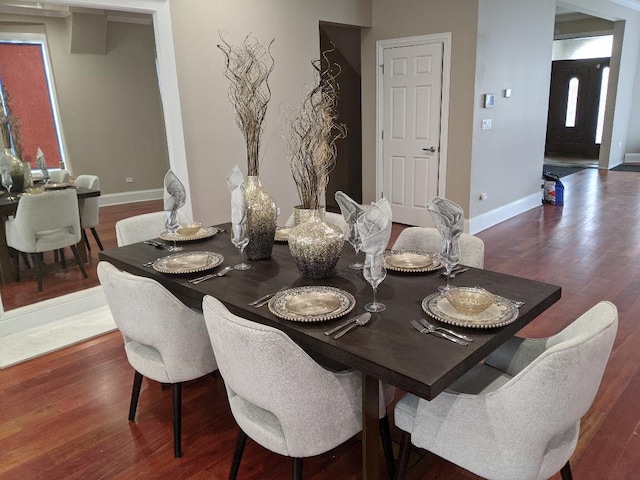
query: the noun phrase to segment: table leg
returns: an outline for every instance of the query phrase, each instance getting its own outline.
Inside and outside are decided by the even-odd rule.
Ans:
[[[380,469],[379,464],[380,450],[379,445],[380,441],[379,422],[379,380],[364,373],[362,378],[363,386],[362,390],[363,408],[363,429],[362,433],[363,463],[363,480],[378,480]]]

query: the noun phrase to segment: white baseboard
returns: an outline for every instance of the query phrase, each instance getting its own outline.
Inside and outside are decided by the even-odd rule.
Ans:
[[[475,234],[522,213],[534,208],[539,207],[542,203],[542,197],[540,192],[521,199],[504,206],[498,208],[475,217],[469,220],[469,233]]]
[[[101,285],[87,289],[47,300],[13,310],[4,312],[0,318],[0,337],[12,334],[87,311],[107,305]]]
[[[636,164],[640,163],[640,153],[629,153],[624,155],[624,164],[628,164],[628,163],[632,164]]]
[[[154,189],[150,190],[145,190],[108,194],[100,195],[100,206],[106,206],[123,204],[137,202],[162,199],[164,190],[162,189]]]

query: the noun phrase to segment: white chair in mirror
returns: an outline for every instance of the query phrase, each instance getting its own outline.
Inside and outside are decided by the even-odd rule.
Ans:
[[[99,197],[91,197],[89,198],[79,199],[79,204],[80,218],[82,230],[82,235],[88,250],[92,250],[86,233],[86,229],[90,229],[95,240],[98,245],[99,250],[103,251],[103,246],[96,229],[99,223]],[[99,177],[92,175],[79,175],[74,182],[74,186],[95,190],[99,190],[100,186]]]
[[[156,238],[165,230],[165,211],[160,211],[134,216],[117,221],[115,225],[117,244],[119,246],[123,246]],[[187,223],[192,220],[184,213],[178,211],[178,221],[181,223]]]
[[[49,172],[49,183],[69,183],[70,179],[70,171],[63,169],[59,170],[53,170]]]

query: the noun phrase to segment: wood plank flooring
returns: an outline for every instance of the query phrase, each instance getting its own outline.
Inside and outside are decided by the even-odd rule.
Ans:
[[[4,480],[43,479],[226,479],[237,433],[227,402],[222,380],[208,377],[187,384],[183,392],[183,459],[173,459],[171,424],[171,393],[154,382],[144,381],[135,424],[126,421],[133,373],[125,357],[119,333],[113,333],[0,371],[0,478]],[[621,321],[616,343],[596,401],[583,420],[579,443],[571,462],[575,480],[634,479],[640,470],[640,344],[638,283],[640,270],[640,172],[602,172],[590,168],[565,178],[565,207],[541,206],[478,234],[486,244],[485,268],[562,285],[563,298],[522,332],[526,336],[542,337],[556,332],[603,298],[617,304]],[[340,447],[321,456],[305,460],[304,480],[361,480],[361,445],[356,437]],[[271,453],[249,440],[240,470],[239,479],[264,480],[290,478],[290,460]],[[424,480],[474,479],[479,478],[424,451],[410,473],[410,478]],[[100,229],[100,236],[107,245],[109,233]]]

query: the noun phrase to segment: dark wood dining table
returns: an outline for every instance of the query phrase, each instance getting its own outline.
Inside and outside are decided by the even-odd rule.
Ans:
[[[15,215],[20,198],[19,194],[13,193],[10,200],[6,192],[2,191],[0,195],[0,276],[3,284],[10,283],[14,281],[13,267],[6,239],[5,222],[8,216]],[[72,186],[71,188],[75,189],[79,200],[80,199],[101,196],[100,190]],[[80,260],[86,263],[87,259],[87,252],[83,241],[82,240],[77,244]]]
[[[325,331],[342,322],[344,318],[318,322],[305,322],[284,320],[273,314],[267,306],[256,308],[248,306],[249,302],[281,288],[311,285],[329,285],[351,293],[357,301],[351,315],[364,312],[364,304],[372,300],[372,289],[360,272],[347,267],[355,258],[353,249],[346,243],[334,274],[323,281],[302,278],[286,244],[275,244],[270,259],[250,262],[251,270],[233,271],[222,277],[216,277],[195,286],[187,281],[203,273],[171,274],[161,273],[142,264],[171,253],[142,243],[100,252],[100,258],[130,273],[156,279],[188,306],[201,310],[203,296],[211,295],[219,299],[236,315],[281,329],[319,362],[337,369],[338,365],[363,371],[363,478],[367,480],[379,478],[378,380],[382,381],[428,400],[432,399],[559,299],[561,295],[561,287],[482,269],[473,268],[451,280],[455,286],[480,286],[495,294],[524,303],[516,320],[506,326],[485,329],[459,328],[460,332],[474,338],[468,346],[462,346],[436,336],[421,334],[410,325],[409,320],[425,316],[421,303],[426,296],[435,292],[445,281],[438,272],[420,273],[398,273],[389,271],[386,278],[378,288],[378,299],[388,307],[384,312],[374,313],[367,326],[357,328],[339,339],[324,335]],[[212,251],[224,255],[223,265],[234,265],[240,261],[239,251],[231,244],[228,224],[219,226],[227,231],[199,241],[180,243],[186,251]]]

